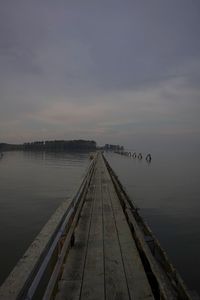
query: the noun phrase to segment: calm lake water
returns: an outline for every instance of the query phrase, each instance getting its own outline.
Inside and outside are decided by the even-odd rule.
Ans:
[[[39,232],[62,201],[67,198],[70,198],[76,190],[89,164],[88,154],[51,153],[31,152],[22,152],[5,152],[3,157],[0,161],[0,284],[1,284]]]
[[[199,279],[200,262],[199,258],[200,248],[200,166],[199,151],[187,153],[187,151],[179,152],[159,151],[152,154],[153,160],[150,165],[144,160],[133,159],[115,154],[105,154],[108,160],[124,185],[129,195],[136,205],[140,208],[140,212],[150,226],[154,233],[161,243],[162,247],[166,250],[171,260],[189,287],[196,290],[200,295]],[[0,161],[0,279],[1,283],[36,236],[60,203],[74,193],[84,175],[89,162],[87,154],[48,153],[30,152],[7,152]]]
[[[196,290],[200,294],[199,280],[200,276],[200,260],[199,256],[200,250],[200,167],[199,151],[191,151],[160,152],[153,154],[152,162],[148,164],[145,159],[141,160],[125,157],[118,154],[106,154],[106,157],[126,189],[133,202],[141,209],[140,213],[144,218],[152,230],[154,234],[159,240],[162,246],[167,252],[170,259],[179,272],[190,289]]]

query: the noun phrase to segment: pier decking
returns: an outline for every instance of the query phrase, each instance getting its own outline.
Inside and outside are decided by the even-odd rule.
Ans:
[[[78,225],[75,231],[75,243],[69,253],[65,263],[63,273],[59,282],[59,288],[55,300],[74,299],[88,300],[101,299],[154,299],[150,286],[128,224],[104,161],[102,155],[99,154],[97,160],[94,171]]]

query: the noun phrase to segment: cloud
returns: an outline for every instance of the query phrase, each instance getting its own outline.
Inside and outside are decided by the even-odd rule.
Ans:
[[[130,143],[131,137],[184,134],[189,135],[199,133],[199,95],[200,63],[199,16],[200,6],[197,0],[190,2],[185,0],[167,1],[162,0],[144,1],[84,1],[39,1],[31,1],[19,0],[12,4],[8,1],[1,1],[0,20],[0,32],[1,36],[0,47],[0,132],[2,140],[13,142],[44,138],[55,138],[92,137],[103,144],[104,139],[118,143],[122,142]]]

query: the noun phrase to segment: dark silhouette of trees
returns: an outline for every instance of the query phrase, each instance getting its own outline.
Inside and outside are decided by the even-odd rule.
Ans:
[[[79,139],[81,140],[70,140],[68,141],[64,140],[44,141],[36,141],[28,143],[25,143],[21,145],[8,144],[4,143],[0,143],[0,151],[16,150],[33,151],[38,151],[36,150],[43,151],[91,151],[96,150],[96,142],[92,140],[83,140]]]

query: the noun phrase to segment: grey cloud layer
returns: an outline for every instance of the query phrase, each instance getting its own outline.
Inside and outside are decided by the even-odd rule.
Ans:
[[[1,2],[0,17],[0,106],[0,136],[5,141],[43,138],[93,137],[103,143],[103,136],[125,142],[128,131],[132,136],[144,132],[153,134],[162,133],[198,132],[199,94],[200,58],[200,23],[199,19],[200,5],[198,0],[188,1],[184,0],[168,1],[161,0],[145,1],[42,1],[5,1]]]

